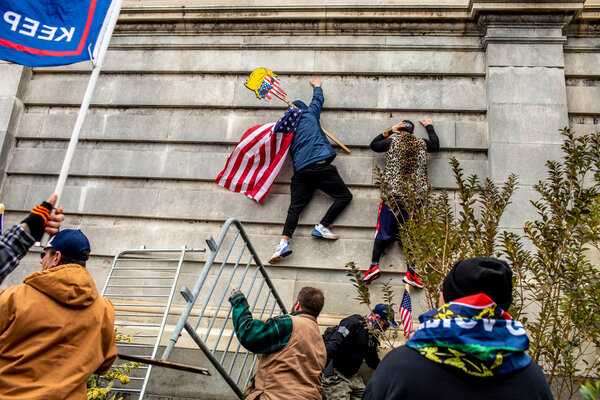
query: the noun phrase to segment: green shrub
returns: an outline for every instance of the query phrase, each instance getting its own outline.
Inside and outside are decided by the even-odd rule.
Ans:
[[[512,313],[523,321],[530,335],[530,352],[534,360],[542,365],[559,394],[571,399],[579,386],[575,377],[599,377],[600,367],[600,266],[593,263],[589,255],[592,248],[598,249],[600,241],[600,133],[578,136],[568,129],[564,129],[563,160],[547,162],[547,177],[534,186],[539,198],[531,202],[537,215],[536,219],[525,222],[523,237],[514,233],[503,233],[500,238],[505,256],[511,263],[516,274],[516,287],[518,293]]]
[[[499,231],[500,220],[518,185],[517,177],[513,174],[500,186],[488,179],[482,181],[475,175],[465,177],[459,162],[454,158],[449,161],[458,187],[456,192],[428,193],[425,199],[407,199],[404,205],[411,217],[400,228],[400,237],[405,257],[423,278],[428,305],[435,308],[443,279],[457,260],[478,256],[494,256],[506,259],[513,265],[514,301],[509,311],[517,319],[523,322],[530,336],[530,355],[543,366],[552,384],[562,398],[572,398],[578,387],[580,377],[598,378],[600,374],[600,266],[590,258],[591,250],[600,251],[600,133],[577,136],[570,129],[563,129],[562,160],[547,162],[547,177],[533,186],[539,198],[530,202],[536,213],[535,219],[525,222],[522,231]],[[366,303],[370,293],[350,263],[353,283],[361,303]],[[378,179],[382,197],[392,209],[399,210],[385,185]],[[585,394],[593,393],[596,387],[586,386]]]

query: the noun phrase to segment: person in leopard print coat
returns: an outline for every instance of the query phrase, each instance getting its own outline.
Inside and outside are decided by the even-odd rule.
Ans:
[[[381,178],[381,184],[386,187],[387,197],[386,201],[382,200],[379,207],[376,230],[376,235],[373,247],[372,259],[370,268],[363,272],[363,279],[367,284],[381,276],[379,262],[385,251],[393,242],[399,240],[398,233],[399,225],[406,221],[409,217],[407,204],[411,202],[421,203],[426,197],[430,187],[427,174],[427,153],[440,151],[439,140],[430,119],[425,119],[419,122],[427,129],[428,139],[421,138],[414,136],[414,125],[410,120],[405,120],[374,138],[370,146],[373,151],[380,153],[385,152],[385,164]],[[423,287],[421,279],[409,264],[407,272],[403,278],[403,282],[419,288]]]

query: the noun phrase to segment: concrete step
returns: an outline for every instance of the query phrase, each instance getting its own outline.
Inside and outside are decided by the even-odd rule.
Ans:
[[[593,85],[595,86],[567,86],[567,96],[569,107],[569,113],[588,115],[586,114],[596,115],[600,114],[600,87]]]
[[[164,146],[149,151],[140,146],[128,146],[131,150],[119,149],[102,149],[99,145],[89,146],[81,145],[76,153],[70,172],[70,176],[157,179],[166,180],[175,179],[214,182],[215,177],[225,165],[229,152],[216,152],[180,151]],[[18,147],[13,153],[12,161],[8,168],[8,174],[49,175],[58,175],[66,150],[37,147]],[[334,164],[338,169],[346,184],[353,186],[364,186],[375,187],[375,167],[384,167],[384,156],[375,154],[371,156],[340,155]],[[429,162],[429,173],[432,187],[442,189],[456,189],[456,184],[446,154],[439,154]],[[487,160],[459,159],[466,175],[476,174],[483,179],[487,176]],[[276,179],[277,183],[290,183],[293,172],[289,159],[284,169]]]
[[[595,67],[600,61],[600,53],[595,52],[569,51],[567,46],[564,53],[565,65],[565,74],[567,78],[574,76],[581,77],[581,76],[592,77],[596,77],[600,75],[600,71]],[[574,42],[573,38],[569,38],[569,43]]]
[[[89,185],[84,187],[71,186],[65,187],[64,207],[74,213],[95,215],[204,221],[223,221],[233,216],[245,222],[280,224],[285,220],[289,203],[289,195],[271,193],[264,206],[259,205],[239,194],[231,192],[219,187],[209,190],[184,190],[153,188],[131,188]],[[379,203],[377,190],[356,192],[353,200],[336,222],[336,226],[372,227]],[[20,184],[17,179],[11,179],[6,186],[3,200],[8,211],[26,211],[47,193],[51,193],[52,187],[48,184]],[[316,193],[314,198],[301,216],[302,223],[317,223],[332,201],[324,194]]]
[[[236,144],[244,131],[251,126],[275,121],[281,117],[284,107],[277,109],[247,109],[239,108],[225,109],[203,108],[175,109],[167,108],[92,108],[86,117],[81,134],[82,140],[121,142],[148,143]],[[346,145],[353,147],[368,147],[373,137],[402,119],[410,119],[416,123],[415,134],[421,137],[427,137],[425,130],[416,122],[424,118],[432,118],[443,149],[462,149],[476,151],[488,150],[487,124],[483,113],[456,113],[437,110],[418,112],[384,112],[375,110],[351,111],[325,109],[321,117],[323,126],[335,133]],[[42,139],[63,140],[69,138],[76,119],[77,109],[70,107],[45,107],[29,106],[21,118],[17,134],[20,139]]]
[[[414,51],[425,52],[437,49],[438,53],[449,51],[476,52],[484,52],[481,40],[473,26],[467,27],[467,36],[440,32],[435,35],[407,35],[396,32],[383,35],[358,34],[336,30],[335,35],[323,34],[319,31],[301,29],[290,34],[287,31],[277,35],[265,35],[256,31],[256,24],[252,23],[254,28],[243,32],[226,29],[234,26],[219,23],[212,26],[226,30],[226,35],[220,31],[212,32],[208,29],[201,32],[201,34],[183,35],[178,32],[162,31],[160,35],[150,34],[153,28],[150,24],[150,32],[139,32],[148,24],[128,26],[124,25],[117,26],[118,34],[114,35],[111,41],[111,49],[119,50],[130,49],[167,49],[173,51],[206,50],[214,49],[223,50],[231,49],[240,50],[288,50],[287,57],[295,51],[310,50],[343,51],[383,51],[388,50],[399,53]],[[589,37],[588,46],[592,48],[595,44],[594,39]],[[269,58],[269,63],[285,62]],[[310,63],[310,59],[304,59],[303,63]],[[428,59],[422,58],[425,64]],[[570,37],[570,42],[574,39]]]
[[[189,247],[202,248],[206,247],[204,240],[211,236],[217,237],[222,222],[206,223],[189,223],[180,221],[133,219],[124,219],[97,217],[80,217],[69,215],[65,226],[79,226],[92,241],[94,255],[110,259],[118,252],[127,249],[140,248],[143,244],[147,248],[178,248],[185,244]],[[342,238],[334,242],[319,241],[310,236],[313,225],[300,225],[292,242],[293,254],[271,268],[280,275],[289,274],[296,275],[295,269],[302,269],[343,271],[346,263],[353,261],[362,268],[368,266],[371,256],[376,214],[371,215],[371,227],[362,229],[352,228],[335,228]],[[245,226],[254,246],[262,261],[266,264],[280,238],[283,221],[278,224],[270,227],[258,224]],[[390,273],[399,273],[405,271],[404,260],[398,246],[394,245],[389,250],[383,260],[384,276],[386,271]],[[15,214],[11,213],[5,224],[16,223],[23,219],[25,214]],[[189,269],[190,273],[201,267],[199,263],[190,263]],[[99,276],[98,280],[103,283],[104,278]],[[189,270],[184,268],[184,273]]]
[[[450,77],[345,77],[334,76],[326,78],[323,84],[327,107],[348,109],[413,110],[481,111],[486,109],[486,92],[484,79],[478,78]],[[108,74],[101,76],[92,101],[94,105],[150,106],[179,107],[201,106],[222,107],[242,106],[255,107],[260,105],[254,94],[242,85],[247,76],[238,74],[218,75],[194,74]],[[62,105],[79,104],[87,83],[88,73],[35,73],[23,96],[25,104]],[[281,76],[283,85],[292,98],[310,99],[312,91],[306,77],[293,76]],[[280,106],[282,102],[274,101],[273,105]]]
[[[355,300],[356,291],[347,275],[347,271],[340,265],[338,269],[301,268],[297,267],[267,267],[268,273],[284,304],[289,308],[293,305],[295,297],[301,288],[305,286],[311,286],[321,288],[325,295],[325,306],[323,311],[324,325],[334,324],[336,320],[355,313],[364,314],[368,313],[368,307]],[[399,303],[405,287],[402,281],[402,275],[399,271],[405,268],[399,265],[394,268],[389,268],[386,264],[383,269],[384,273],[380,279],[370,286],[372,304],[383,302],[382,283],[389,281],[394,291],[395,297]],[[185,303],[179,292],[179,288],[186,286],[190,288],[194,286],[203,264],[199,263],[185,263],[182,272],[174,299],[173,309],[177,310]],[[3,288],[20,283],[28,274],[39,270],[39,255],[32,253],[25,258],[20,267],[3,284]],[[208,277],[208,284],[218,281],[216,289],[215,301],[219,300],[225,290],[225,302],[232,288],[240,286],[239,281],[239,276],[229,285],[229,274],[232,267],[228,265],[221,277],[217,277],[219,270],[214,270]],[[92,256],[87,267],[95,278],[97,286],[101,291],[111,265],[111,260],[103,257]],[[422,291],[416,290],[411,290],[412,305],[415,318],[427,309],[426,300]],[[169,317],[169,324],[174,325],[180,310]],[[241,285],[243,291],[248,294],[249,282]],[[205,301],[206,292],[201,292],[199,305]],[[252,292],[254,297],[259,285],[259,281]],[[323,263],[331,265],[329,259],[322,259]],[[91,243],[94,250],[94,237],[90,235]],[[130,304],[115,301],[114,304]],[[263,288],[263,296],[267,290]],[[386,259],[392,258],[388,255]]]
[[[480,76],[485,74],[484,52],[474,51],[457,51],[411,50],[399,51],[395,49],[348,50],[341,48],[330,47],[323,49],[300,49],[290,52],[290,46],[294,45],[294,40],[289,40],[286,48],[278,48],[267,43],[273,38],[255,37],[256,41],[270,47],[266,49],[250,49],[240,52],[238,48],[226,49],[191,49],[184,52],[165,49],[150,50],[146,49],[111,49],[108,53],[103,68],[103,72],[181,72],[207,73],[248,72],[256,67],[256,60],[272,60],[268,67],[279,74],[306,74],[310,72],[322,75],[345,74],[355,75],[362,74],[385,75],[414,74],[427,74]],[[52,72],[61,71],[90,71],[90,66],[84,62],[65,67],[48,69],[36,69],[36,71]],[[295,43],[301,43],[296,38]]]

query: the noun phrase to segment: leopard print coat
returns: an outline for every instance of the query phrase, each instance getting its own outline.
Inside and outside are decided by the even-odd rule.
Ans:
[[[411,204],[422,203],[425,199],[430,188],[428,179],[427,168],[427,149],[425,141],[407,132],[401,132],[392,136],[392,142],[385,156],[385,164],[383,172],[382,182],[387,189],[388,195],[393,197],[396,201],[400,201],[405,209]]]

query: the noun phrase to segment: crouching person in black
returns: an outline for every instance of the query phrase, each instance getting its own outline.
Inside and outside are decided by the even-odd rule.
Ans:
[[[392,315],[388,316],[388,307],[384,304],[378,304],[367,317],[356,314],[350,316],[342,320],[338,326],[328,328],[324,334],[324,339],[327,352],[327,365],[322,376],[323,394],[323,400],[357,400],[362,399],[365,388],[364,382],[358,372],[364,360],[369,367],[373,369],[377,368],[379,361],[378,351],[379,341],[373,332],[376,330],[385,331],[391,324],[396,325]]]

